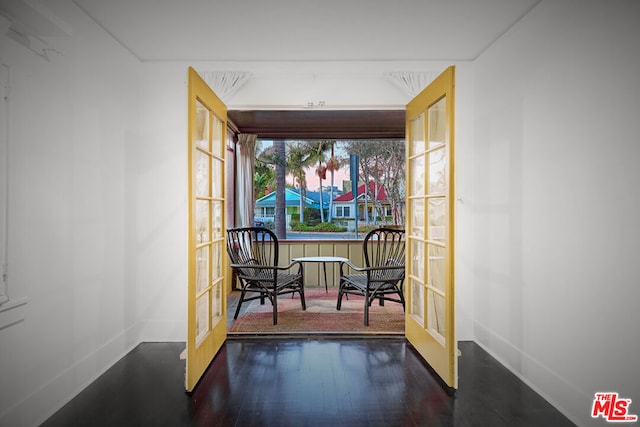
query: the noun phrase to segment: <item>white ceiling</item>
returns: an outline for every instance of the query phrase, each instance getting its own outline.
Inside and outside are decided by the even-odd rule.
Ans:
[[[142,61],[400,61],[406,60],[461,61],[474,59],[541,0],[107,0],[72,0],[125,47]]]

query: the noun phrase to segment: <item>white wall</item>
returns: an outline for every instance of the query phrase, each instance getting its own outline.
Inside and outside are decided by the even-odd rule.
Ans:
[[[137,298],[137,310],[142,321],[140,335],[141,341],[186,341],[187,245],[188,220],[187,181],[187,64],[144,64],[142,131],[137,150],[128,160],[135,159],[139,173],[130,184],[134,195],[129,216],[138,229],[132,230],[136,240],[134,244]]]
[[[451,64],[430,62],[378,63],[374,62],[302,63],[227,62],[215,63],[163,63],[144,63],[144,88],[143,131],[138,152],[131,156],[138,159],[140,174],[131,188],[137,193],[131,216],[136,218],[136,278],[138,285],[137,301],[142,323],[141,341],[185,340],[186,322],[186,247],[187,243],[186,156],[186,85],[187,67],[192,66],[199,72],[228,70],[250,72],[253,78],[235,94],[225,101],[229,109],[300,109],[310,101],[324,100],[328,108],[338,109],[359,108],[402,108],[412,99],[384,75],[392,71],[424,72],[435,76]],[[458,191],[462,199],[469,195],[473,179],[471,134],[472,108],[472,75],[469,64],[458,64],[456,97],[458,156]],[[473,307],[473,290],[470,277],[470,258],[472,253],[470,212],[463,203],[458,203],[458,221],[462,237],[458,240],[459,262],[457,267],[458,339],[472,340],[471,311]],[[359,72],[365,76],[358,79]]]
[[[67,0],[48,2],[58,17],[72,29],[72,35],[46,38],[52,50],[47,61],[14,41],[0,34],[0,61],[10,69],[9,130],[9,235],[8,240],[9,294],[12,300],[28,302],[13,312],[19,322],[0,331],[0,426],[27,426],[39,423],[138,343],[135,330],[138,315],[130,293],[136,286],[129,276],[131,256],[138,248],[128,246],[126,202],[128,176],[137,175],[134,164],[124,162],[128,153],[137,142],[142,66],[117,43]]]
[[[474,331],[477,341],[549,399],[579,425],[602,425],[603,419],[594,422],[589,416],[595,391],[614,391],[632,400],[631,413],[640,413],[640,389],[638,315],[640,240],[640,193],[636,187],[640,181],[640,50],[636,44],[640,37],[640,3],[632,1],[544,1],[475,61],[475,198],[473,202],[475,239],[475,284]]]

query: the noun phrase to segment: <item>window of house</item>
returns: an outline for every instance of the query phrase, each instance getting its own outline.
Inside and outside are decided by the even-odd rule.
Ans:
[[[336,210],[336,216],[338,217],[342,217],[347,218],[351,216],[350,213],[350,207],[337,207]]]

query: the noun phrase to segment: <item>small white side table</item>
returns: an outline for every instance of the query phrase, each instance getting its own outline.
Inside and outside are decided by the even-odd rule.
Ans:
[[[327,276],[326,267],[326,263],[336,263],[347,262],[348,260],[347,258],[331,256],[313,256],[309,257],[301,257],[291,259],[294,261],[307,262],[322,263],[323,267],[325,288],[325,289],[328,294]]]

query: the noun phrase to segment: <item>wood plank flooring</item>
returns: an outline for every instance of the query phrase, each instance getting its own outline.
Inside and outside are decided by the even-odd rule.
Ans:
[[[572,426],[571,422],[498,363],[473,342],[460,342],[459,389],[455,398],[446,394],[404,338],[312,337],[230,338],[221,350],[192,395],[184,392],[184,361],[178,359],[185,343],[142,343],[44,423],[45,427],[70,426],[412,426]]]

